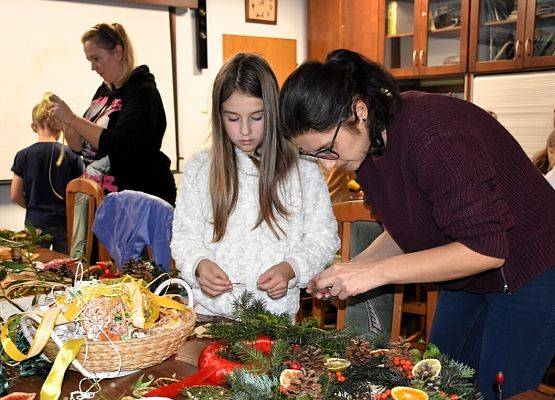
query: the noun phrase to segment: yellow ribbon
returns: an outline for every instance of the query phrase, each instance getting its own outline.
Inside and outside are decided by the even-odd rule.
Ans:
[[[22,361],[35,356],[41,352],[48,341],[53,330],[57,322],[58,316],[60,313],[60,308],[55,307],[48,310],[43,316],[27,355],[20,352],[13,342],[8,336],[9,332],[9,324],[10,320],[6,321],[2,327],[0,338],[0,340],[5,351],[12,359],[18,362]]]
[[[62,384],[65,372],[70,364],[76,357],[85,341],[85,339],[81,338],[67,341],[62,347],[57,355],[50,372],[41,389],[40,396],[40,400],[57,400],[61,393]]]

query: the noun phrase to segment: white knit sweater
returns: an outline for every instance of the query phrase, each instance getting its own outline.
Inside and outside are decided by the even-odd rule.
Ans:
[[[219,243],[212,242],[213,231],[209,179],[211,156],[207,149],[196,154],[186,163],[175,211],[173,224],[172,255],[183,278],[192,286],[196,311],[201,314],[231,316],[233,300],[245,289],[254,293],[256,297],[264,300],[269,310],[276,313],[288,312],[293,317],[299,308],[299,288],[306,287],[309,280],[331,262],[339,246],[336,221],[333,214],[327,188],[317,164],[306,160],[300,160],[298,168],[294,167],[281,192],[281,197],[290,213],[288,221],[278,216],[279,225],[287,235],[279,241],[265,223],[253,230],[259,213],[258,194],[258,170],[245,153],[236,149],[239,178],[239,191],[237,205],[229,219],[225,235]],[[226,272],[233,283],[243,283],[246,287],[236,287],[231,291],[214,298],[206,295],[200,289],[195,274],[197,263],[203,259],[208,259],[216,263]],[[292,266],[296,276],[289,283],[289,289],[286,296],[277,300],[270,299],[266,293],[257,289],[257,281],[262,273],[281,261],[288,261]]]

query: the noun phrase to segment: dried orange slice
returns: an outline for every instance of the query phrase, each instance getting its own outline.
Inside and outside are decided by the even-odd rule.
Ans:
[[[281,386],[288,388],[292,380],[299,379],[303,378],[303,372],[299,370],[291,369],[284,369],[281,374],[279,381]]]
[[[345,359],[337,358],[328,358],[325,363],[324,365],[326,369],[336,372],[337,371],[342,371],[349,367],[351,364],[351,362]]]
[[[412,370],[413,376],[422,376],[423,373],[426,372],[428,376],[426,377],[436,377],[440,374],[441,370],[441,364],[439,360],[430,358],[431,359],[424,359],[415,364]]]
[[[421,390],[408,387],[399,386],[395,387],[391,390],[391,395],[394,400],[428,400],[428,396],[425,392]]]

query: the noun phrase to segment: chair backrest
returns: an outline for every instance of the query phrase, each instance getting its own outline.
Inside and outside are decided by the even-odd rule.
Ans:
[[[104,194],[103,190],[99,184],[93,180],[85,178],[77,178],[70,181],[66,187],[66,204],[67,226],[67,237],[68,249],[72,248],[73,235],[76,198],[76,194],[82,194],[87,197],[88,210],[87,217],[86,242],[84,254],[85,259],[90,263],[93,244],[93,235],[92,228],[96,211],[104,199]],[[98,242],[98,261],[105,261],[110,260],[110,256],[102,244]]]
[[[141,192],[128,190],[116,193],[110,193],[104,200],[102,205],[97,211],[93,227],[93,233],[105,246],[117,266],[121,268],[130,258],[139,259],[145,248],[151,253],[150,259],[161,265],[168,271],[171,266],[171,252],[170,247],[174,209],[169,203],[155,196]]]
[[[344,263],[350,259],[351,224],[359,221],[376,222],[380,222],[372,214],[371,207],[365,204],[363,200],[352,200],[333,204],[333,212],[339,224],[341,244],[341,258]]]

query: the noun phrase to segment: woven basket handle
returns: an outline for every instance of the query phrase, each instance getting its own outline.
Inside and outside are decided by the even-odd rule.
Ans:
[[[163,282],[159,285],[155,291],[155,295],[160,295],[160,293],[169,286],[173,284],[177,284],[185,289],[187,293],[188,307],[192,308],[194,304],[192,291],[190,287],[184,280],[176,278],[172,278]]]

